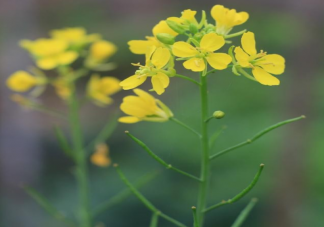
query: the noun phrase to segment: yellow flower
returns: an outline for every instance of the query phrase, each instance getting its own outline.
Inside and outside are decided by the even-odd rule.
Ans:
[[[66,41],[71,45],[74,46],[78,46],[92,42],[100,40],[100,38],[101,38],[99,34],[92,34],[88,35],[85,29],[81,27],[76,27],[72,28],[68,28],[52,30],[50,33],[50,34],[52,38],[61,40]]]
[[[169,108],[159,100],[155,99],[153,96],[142,90],[138,89],[133,89],[134,93],[138,96],[128,96],[123,99],[123,102],[120,107],[122,111],[126,114],[131,116],[126,116],[119,118],[119,122],[126,123],[134,123],[142,121],[164,122],[169,120],[169,118],[173,117],[173,114]]]
[[[223,37],[214,33],[210,33],[203,36],[200,42],[199,47],[195,47],[183,41],[177,42],[172,46],[172,51],[175,56],[187,59],[183,64],[185,68],[197,72],[204,71],[206,67],[206,61],[215,69],[221,70],[226,68],[231,61],[231,57],[227,54],[223,53],[213,53],[222,47],[226,43]]]
[[[195,17],[197,11],[193,11],[189,9],[186,9],[188,10],[184,10],[181,14],[183,15],[180,17],[171,17],[167,18],[167,20],[171,20],[178,23],[182,25],[186,25],[193,24],[198,25],[198,23]]]
[[[268,85],[270,86],[275,85],[279,85],[280,81],[275,77],[270,74],[278,75],[282,74],[285,69],[285,59],[281,56],[277,54],[268,54],[262,51],[262,49],[260,53],[257,53],[254,33],[250,32],[247,32],[242,35],[241,42],[243,49],[240,47],[236,47],[234,51],[235,52],[235,56],[237,60],[239,65],[244,68],[252,68],[253,75],[257,81],[264,85]]]
[[[146,52],[146,62],[145,66],[138,64],[132,64],[135,66],[139,66],[139,70],[136,71],[135,75],[131,76],[120,83],[124,90],[129,90],[135,88],[144,83],[147,77],[152,77],[151,81],[152,83],[153,89],[157,94],[161,95],[169,85],[169,78],[166,74],[164,69],[167,65],[171,58],[170,52],[167,48],[161,47],[157,48],[153,46]]]
[[[109,96],[119,91],[121,88],[119,84],[120,82],[117,78],[111,77],[104,77],[100,78],[99,75],[94,75],[93,74],[87,86],[87,94],[93,101],[99,105],[105,105],[109,104],[113,101]]]
[[[12,90],[18,92],[25,92],[31,89],[37,85],[40,85],[45,83],[45,81],[43,81],[39,78],[37,78],[25,71],[18,71],[13,74],[7,79],[7,86]]]
[[[101,40],[102,41],[98,41],[92,44],[90,48],[90,57],[98,61],[101,61],[106,59],[110,57],[117,51],[117,47],[112,43],[107,41]]]
[[[156,47],[162,47],[165,45],[159,41],[156,37],[156,35],[160,33],[164,33],[169,34],[173,36],[177,36],[178,34],[170,28],[167,24],[165,20],[161,20],[158,24],[154,26],[152,32],[154,36],[148,36],[144,37],[148,40],[132,40],[128,42],[129,47],[132,53],[137,54],[145,54],[149,48],[153,46]]]
[[[64,100],[68,100],[71,95],[73,91],[73,86],[68,78],[62,77],[60,77],[56,79],[52,82],[52,84],[54,87],[58,96],[62,98]]]
[[[96,150],[95,151],[91,156],[91,162],[96,165],[102,167],[107,167],[111,164],[111,160],[109,156],[109,148],[106,144],[102,143],[96,146]]]
[[[68,42],[64,40],[54,39],[37,39],[39,40],[32,41],[28,40],[24,40],[21,42],[21,46],[26,49],[35,57],[37,66],[42,69],[48,70],[53,69],[61,65],[68,65],[75,61],[78,56],[77,52],[67,50],[68,46]]]
[[[245,12],[238,12],[237,13],[235,9],[228,9],[221,5],[216,5],[212,8],[211,13],[212,16],[216,22],[216,33],[220,34],[221,35],[226,35],[231,31],[234,26],[240,25],[244,23],[248,20],[249,16],[249,14]]]

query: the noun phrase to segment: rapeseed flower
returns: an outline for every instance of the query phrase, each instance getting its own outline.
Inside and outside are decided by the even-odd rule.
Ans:
[[[145,54],[150,47],[156,47],[156,48],[165,46],[163,43],[158,40],[157,35],[161,33],[169,34],[170,35],[174,37],[178,35],[178,33],[171,29],[168,25],[165,20],[161,20],[158,24],[154,26],[152,30],[153,36],[145,36],[146,40],[132,40],[128,42],[129,47],[132,53],[137,54]]]
[[[120,82],[117,78],[111,77],[104,77],[100,78],[99,75],[93,74],[88,84],[87,89],[87,96],[97,104],[101,106],[107,105],[109,104],[113,101],[109,96],[118,92],[121,88],[119,84]]]
[[[244,23],[248,20],[249,16],[250,15],[246,12],[238,12],[237,13],[235,9],[228,9],[221,5],[216,5],[212,8],[211,13],[212,16],[216,22],[216,33],[220,35],[226,35],[231,31],[234,26],[240,25]]]
[[[92,163],[100,167],[107,167],[111,164],[111,160],[109,154],[109,148],[106,144],[102,143],[96,146],[96,149],[94,153],[92,154],[90,159]]]
[[[138,89],[133,90],[137,96],[126,96],[123,100],[123,102],[120,107],[123,112],[129,116],[120,117],[118,122],[127,123],[135,123],[141,121],[164,122],[169,120],[169,118],[173,117],[173,114],[169,108],[159,100],[154,98],[153,96],[146,92],[142,90]]]
[[[156,48],[155,46],[151,46],[146,54],[146,64],[144,65],[136,64],[132,64],[135,66],[139,66],[139,70],[136,71],[134,75],[122,81],[120,84],[124,90],[129,90],[137,87],[146,81],[147,77],[152,77],[151,81],[152,83],[153,89],[157,94],[161,95],[169,85],[169,77],[166,73],[168,72],[164,70],[168,64],[171,59],[170,51],[166,48],[162,47]]]
[[[281,56],[277,54],[268,54],[262,51],[258,54],[256,48],[255,36],[253,32],[247,32],[242,35],[241,41],[242,47],[236,47],[234,51],[235,53],[235,57],[237,60],[240,67],[247,68],[252,68],[252,73],[255,79],[260,83],[264,85],[268,85],[270,86],[275,85],[279,85],[280,81],[275,77],[270,74],[278,75],[282,74],[285,69],[285,59]]]
[[[29,90],[38,85],[42,85],[46,84],[46,80],[43,78],[36,77],[25,71],[18,71],[14,73],[7,79],[7,86],[12,90],[18,92],[25,92]]]
[[[206,61],[215,69],[221,70],[227,68],[228,64],[231,62],[232,58],[228,54],[222,53],[213,53],[217,50],[224,46],[225,42],[223,37],[214,33],[210,33],[203,36],[198,46],[195,47],[190,44],[186,42],[180,41],[173,44],[172,50],[173,54],[178,57],[182,58],[186,60],[183,64],[185,68],[196,72],[200,72],[206,70]]]
[[[36,61],[37,66],[42,69],[47,70],[53,69],[59,66],[64,65],[68,65],[77,59],[78,53],[74,51],[68,49],[69,46],[67,40],[55,39],[45,39],[41,38],[43,39],[38,39],[34,41],[24,40],[21,42],[21,46],[29,51],[34,57]]]
[[[90,55],[89,57],[99,62],[104,60],[112,56],[117,51],[117,47],[112,43],[108,41],[101,40],[96,42],[95,42],[91,45],[90,50]]]
[[[62,77],[59,77],[53,81],[52,82],[53,87],[54,87],[56,92],[58,96],[64,100],[68,100],[71,96],[74,90],[74,88],[73,84],[69,78],[61,76]]]

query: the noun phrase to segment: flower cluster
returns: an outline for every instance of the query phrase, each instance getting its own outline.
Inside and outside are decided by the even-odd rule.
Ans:
[[[202,76],[207,76],[211,71],[213,72],[226,69],[230,67],[235,75],[241,75],[265,85],[279,85],[280,81],[272,75],[279,75],[283,73],[285,68],[285,59],[281,56],[277,54],[268,54],[261,50],[258,54],[256,47],[254,33],[243,30],[231,34],[234,27],[241,25],[249,19],[249,14],[246,12],[238,12],[234,9],[228,9],[221,5],[215,5],[211,10],[211,16],[215,21],[210,24],[206,18],[206,13],[202,11],[202,17],[199,22],[196,18],[197,12],[190,9],[184,10],[180,17],[170,17],[159,22],[152,30],[153,36],[147,36],[145,40],[132,40],[128,42],[130,50],[135,54],[145,54],[145,64],[136,63],[132,65],[139,67],[134,74],[121,82],[120,85],[124,90],[134,89],[144,83],[151,76],[152,89],[150,89],[160,95],[164,93],[170,82],[170,77],[179,76],[174,68],[175,66],[175,60],[183,61],[183,67],[194,72],[200,72]],[[230,39],[241,36],[241,46],[229,46],[228,51],[224,50],[225,45],[234,42]],[[124,101],[121,108],[125,113],[132,115],[133,111],[125,111],[128,102]],[[133,123],[139,121],[134,118],[130,118],[133,120],[121,120],[122,122]],[[139,115],[138,119],[145,120],[149,120],[148,115]],[[247,69],[252,69],[252,76],[245,70]],[[212,68],[208,72],[208,66]]]
[[[50,31],[50,38],[42,38],[34,40],[22,40],[20,43],[21,47],[28,51],[34,60],[37,67],[32,67],[30,72],[20,70],[12,74],[7,81],[7,86],[12,90],[16,92],[27,92],[33,90],[29,93],[33,96],[37,96],[45,89],[47,85],[52,85],[55,89],[58,96],[67,101],[75,89],[75,81],[81,77],[91,74],[91,71],[104,71],[112,69],[114,65],[107,62],[113,54],[117,51],[117,47],[112,43],[102,39],[99,34],[88,34],[84,28],[75,27],[77,28],[68,28]],[[86,96],[96,104],[101,105],[106,105],[112,103],[111,95],[117,92],[122,88],[119,85],[120,81],[112,77],[101,77],[97,74],[93,74],[88,83]],[[48,70],[52,70],[51,74],[55,74],[54,77],[46,75]]]

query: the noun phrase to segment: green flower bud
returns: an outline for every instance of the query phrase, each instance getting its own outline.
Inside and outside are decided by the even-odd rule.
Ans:
[[[198,31],[197,25],[192,23],[190,23],[189,27],[189,31],[194,34],[196,34]]]
[[[166,22],[171,29],[180,34],[183,34],[185,31],[185,29],[179,24],[171,20],[167,20]]]
[[[203,36],[204,35],[200,33],[196,33],[194,36],[194,39],[200,41]]]
[[[160,33],[156,35],[157,39],[161,42],[167,45],[173,45],[175,41],[174,36],[171,35],[166,33]]]
[[[213,117],[217,119],[220,119],[224,117],[225,115],[226,114],[222,111],[218,111],[220,110],[216,111],[213,113]]]

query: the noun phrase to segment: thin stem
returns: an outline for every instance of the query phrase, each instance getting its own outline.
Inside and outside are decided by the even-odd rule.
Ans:
[[[223,150],[211,156],[210,155],[210,160],[211,160],[224,154],[228,152],[244,146],[248,144],[250,144],[262,136],[269,132],[286,124],[306,118],[305,117],[303,114],[302,116],[286,120],[273,125],[261,131],[254,136],[252,138],[240,143],[229,148]]]
[[[231,204],[239,200],[245,196],[249,191],[251,191],[254,186],[255,186],[259,179],[261,174],[264,167],[264,164],[261,164],[257,173],[252,181],[249,185],[248,187],[247,187],[238,194],[231,199],[227,200],[228,201],[223,201],[204,210],[205,214],[206,213],[219,207],[224,205]]]
[[[193,206],[192,209],[193,219],[194,223],[194,227],[199,227],[199,225],[197,217],[196,207]]]
[[[247,78],[251,80],[256,82],[256,79],[248,73],[243,69],[239,67],[238,69],[237,67],[237,71]]]
[[[201,134],[199,133],[195,130],[186,124],[177,119],[173,117],[169,119],[176,123],[192,132],[198,136],[200,138],[201,138]]]
[[[256,204],[258,200],[259,199],[253,198],[240,214],[231,227],[240,227],[246,219],[253,208]]]
[[[178,77],[189,81],[199,86],[201,86],[201,84],[195,80],[189,77],[183,75],[177,74],[175,75],[174,76],[174,77]]]
[[[159,157],[150,149],[148,147],[145,143],[138,139],[133,135],[127,131],[125,133],[133,140],[139,145],[154,159],[162,165],[166,167],[168,169],[170,169],[183,175],[195,180],[200,181],[200,179],[188,173],[174,167],[170,164],[166,163],[164,160]]]
[[[247,31],[246,29],[244,30],[243,30],[239,32],[233,33],[229,35],[226,35],[224,38],[226,39],[236,37],[241,35]]]
[[[38,105],[33,105],[32,108],[37,111],[47,114],[51,116],[59,118],[63,120],[67,120],[68,119],[64,116],[65,115],[59,112],[48,108],[42,105],[36,104]]]
[[[206,124],[205,120],[208,116],[208,101],[207,82],[207,78],[206,74],[202,73],[200,77],[201,83],[200,91],[201,101],[201,144],[202,153],[201,154],[201,177],[200,175],[201,182],[199,186],[198,198],[197,205],[197,217],[199,225],[203,227],[204,217],[204,212],[206,205],[208,185],[209,175],[210,170],[209,151],[209,143],[207,123]]]
[[[215,143],[218,138],[223,132],[227,127],[225,126],[221,126],[223,127],[210,136],[209,143],[210,150],[214,145]]]
[[[79,203],[80,227],[92,227],[92,221],[91,217],[90,208],[88,178],[87,159],[85,151],[83,148],[83,137],[78,113],[79,109],[78,101],[74,92],[68,103],[69,107],[69,121],[71,130],[73,147],[74,151],[74,155],[76,162],[76,177],[78,182],[79,196]]]
[[[76,226],[74,222],[66,217],[49,202],[44,196],[40,194],[34,189],[30,187],[26,186],[23,187],[23,188],[39,205],[50,215],[54,218],[66,224],[66,226],[73,227],[75,227]]]
[[[132,192],[148,209],[157,214],[161,217],[177,226],[182,227],[186,227],[185,225],[176,220],[161,212],[149,201],[132,185],[122,172],[117,164],[114,164],[114,166],[117,172],[121,179],[129,188]]]
[[[152,214],[151,222],[150,223],[150,227],[157,227],[158,225],[158,220],[159,214],[155,212]]]
[[[132,195],[132,191],[128,188],[126,188],[111,198],[107,201],[98,206],[98,208],[94,210],[93,215],[91,216],[96,217],[108,209],[120,203],[125,200],[125,199],[131,195]],[[142,187],[157,176],[158,172],[151,172],[142,178],[137,182],[135,183],[135,187],[139,189],[140,188]]]

